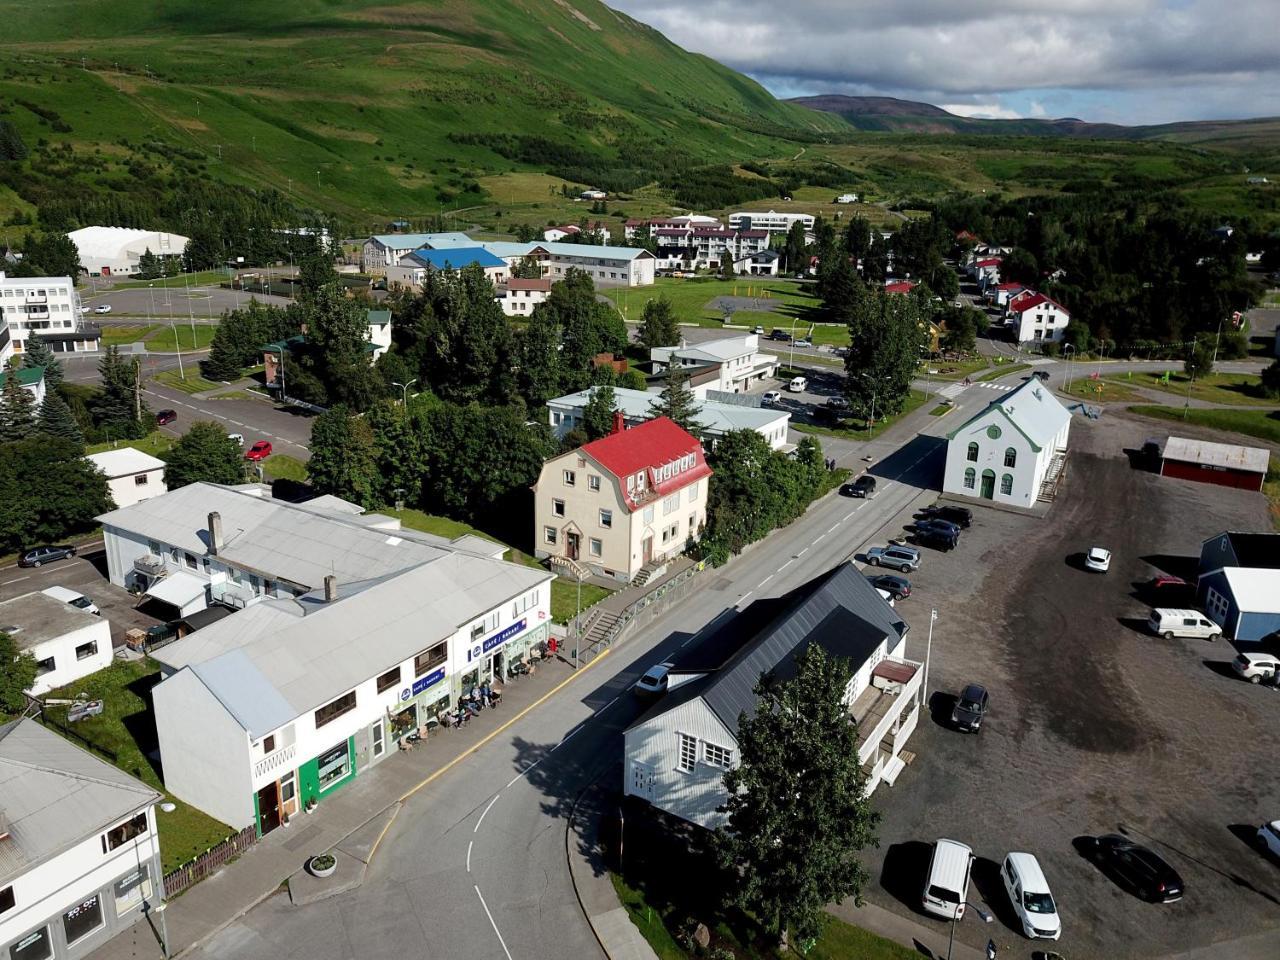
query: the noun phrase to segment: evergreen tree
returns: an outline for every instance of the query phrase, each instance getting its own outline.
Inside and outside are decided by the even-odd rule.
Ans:
[[[18,131],[14,125],[6,120],[0,118],[0,162],[11,161],[21,161],[27,156],[28,150]]]
[[[63,383],[63,373],[60,363],[46,341],[38,336],[31,335],[26,342],[26,350],[23,360],[24,366],[28,368],[43,367],[46,390],[51,392]]]
[[[841,256],[824,274],[824,282],[820,284],[823,305],[821,311],[822,319],[827,322],[846,324],[857,314],[863,302],[869,295],[866,287],[857,275],[851,262],[845,257]]]
[[[153,253],[148,246],[139,258],[137,276],[145,280],[152,280],[161,276],[162,267],[160,258]]]
[[[38,668],[37,662],[29,652],[20,649],[8,633],[0,632],[0,711],[10,715],[20,714],[27,706],[25,693],[31,689],[37,676]],[[3,121],[0,121],[0,135],[3,134]]]
[[[36,425],[34,397],[19,381],[16,361],[4,375],[3,389],[0,393],[0,439],[7,441],[26,439],[34,434]]]
[[[68,405],[56,391],[48,390],[39,410],[37,426],[40,433],[69,440],[79,446],[83,446],[84,440],[83,434]]]
[[[608,384],[592,387],[591,396],[584,408],[583,413],[582,425],[589,439],[594,441],[612,433],[616,408],[616,396],[613,387]]]
[[[870,248],[872,240],[871,224],[863,216],[854,216],[850,220],[845,230],[844,239],[845,254],[856,263],[864,258]]]
[[[95,425],[107,429],[116,437],[144,436],[148,430],[144,420],[148,415],[144,407],[141,421],[137,416],[137,372],[133,363],[120,355],[118,346],[112,345],[107,348],[99,362],[98,367],[103,388],[91,401],[91,410]]]
[[[649,410],[652,417],[666,416],[687,431],[699,437],[706,426],[695,418],[701,409],[696,398],[688,386],[689,374],[672,370],[660,394],[651,402]]]
[[[348,406],[357,411],[365,410],[381,393],[381,383],[370,362],[367,315],[364,307],[347,298],[337,283],[325,283],[313,292],[306,294],[300,306],[299,315],[308,328],[304,363],[323,385],[328,404]],[[294,395],[294,385],[287,383],[290,395]]]
[[[800,220],[793,222],[787,234],[783,252],[785,270],[791,273],[796,273],[808,270],[808,252],[806,232],[804,225]]]
[[[1280,359],[1277,359],[1261,372],[1261,390],[1268,398],[1280,398]]]
[[[927,323],[918,298],[887,293],[881,290],[867,296],[849,322],[850,346],[846,355],[846,372],[845,393],[855,414],[866,420],[900,412],[910,392],[910,386],[929,336]]]
[[[637,336],[640,343],[647,349],[678,345],[680,338],[679,327],[671,301],[665,296],[650,300],[645,304]]]
[[[734,263],[732,255],[727,249],[722,252],[719,264],[719,274],[721,278],[727,280],[732,279],[735,275]]]
[[[73,241],[64,233],[46,233],[39,237],[28,235],[25,239],[23,249],[24,253],[23,268],[30,271],[26,276],[49,276],[53,277],[68,276],[75,283],[81,270],[78,251]],[[43,219],[44,208],[42,205],[41,214]]]
[[[377,452],[371,427],[364,419],[354,416],[348,408],[338,405],[317,418],[311,430],[311,457],[307,465],[308,478],[318,493],[334,495],[366,507],[374,506],[377,481]]]
[[[224,427],[214,422],[202,421],[194,423],[168,453],[164,480],[170,490],[196,482],[204,482],[230,485],[242,482],[244,475],[244,460],[239,445],[229,437]]]

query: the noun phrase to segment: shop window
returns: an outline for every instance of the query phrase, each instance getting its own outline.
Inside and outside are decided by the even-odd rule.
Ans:
[[[315,725],[318,729],[344,714],[355,709],[357,702],[356,691],[353,690],[316,710],[315,715]]]
[[[420,677],[431,671],[435,667],[447,661],[447,641],[443,641],[420,653],[415,658],[415,676]]]
[[[381,693],[399,684],[401,679],[401,668],[398,666],[393,669],[383,674],[377,678],[377,692]]]
[[[140,864],[138,869],[114,883],[114,894],[117,916],[122,916],[141,904],[143,900],[149,898],[152,894],[148,865]]]
[[[103,853],[107,853],[120,847],[129,841],[147,832],[148,824],[146,812],[142,812],[130,819],[106,832],[101,838]]]
[[[53,949],[48,927],[42,927],[13,944],[10,948],[8,955],[11,960],[49,960],[53,955]]]
[[[99,895],[95,894],[63,913],[63,923],[66,940],[69,945],[84,938],[103,924],[103,917]]]
[[[350,773],[350,759],[347,741],[343,741],[317,758],[319,790],[324,791],[345,777]]]
[[[96,655],[98,650],[96,641],[91,641],[75,647],[75,652],[77,661],[82,661]]]

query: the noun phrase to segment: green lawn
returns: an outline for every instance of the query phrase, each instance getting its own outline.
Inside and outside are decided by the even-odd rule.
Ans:
[[[103,347],[131,343],[146,339],[159,329],[158,325],[116,325],[112,326],[102,326],[100,340]]]
[[[1088,377],[1073,379],[1069,386],[1065,385],[1060,389],[1062,393],[1091,402],[1143,403],[1149,400],[1126,383],[1107,380],[1094,380]]]
[[[834,427],[814,425],[792,421],[792,428],[804,433],[835,437],[848,440],[861,441],[872,439],[925,404],[928,398],[912,392],[905,401],[902,411],[889,417],[878,417],[873,430],[868,430],[866,422],[856,418],[849,418],[842,421],[840,426]]]
[[[1260,395],[1260,376],[1241,373],[1214,373],[1192,381],[1183,373],[1170,373],[1168,383],[1163,382],[1164,373],[1140,371],[1130,374],[1117,374],[1104,377],[1110,382],[1161,391],[1179,399],[1186,399],[1189,387],[1190,398],[1209,402],[1235,405],[1277,407],[1280,402]]]
[[[551,584],[551,615],[554,622],[564,624],[570,623],[574,619],[578,609],[578,581],[564,577],[558,577]],[[613,591],[585,581],[581,588],[581,610],[585,611],[598,602],[610,595]]]
[[[150,711],[150,690],[160,679],[159,666],[149,658],[141,661],[114,661],[110,666],[63,689],[50,692],[49,697],[73,699],[83,692],[90,699],[101,699],[104,703],[103,713],[71,725],[66,724],[66,706],[49,706],[46,711],[50,719],[69,728],[96,746],[114,752],[116,766],[163,793],[164,787],[146,754],[157,749],[154,715]],[[163,867],[166,873],[207,850],[235,831],[172,795],[165,796],[177,806],[173,813],[157,812]],[[85,744],[72,737],[67,737],[81,746]]]
[[[114,286],[119,289],[144,288],[151,286],[158,288],[180,288],[214,284],[227,280],[227,270],[207,270],[194,273],[178,275],[149,281],[145,280],[138,280],[118,281]]]
[[[629,321],[639,321],[647,301],[663,297],[670,300],[679,321],[709,326],[721,326],[724,313],[707,305],[720,296],[747,298],[754,301],[733,315],[733,322],[790,328],[792,319],[803,316],[820,303],[809,292],[810,287],[790,281],[768,278],[738,278],[734,280],[702,279],[681,279],[661,277],[652,286],[640,288],[619,288],[599,291],[614,302]],[[757,319],[757,314],[772,314],[771,319]],[[803,327],[797,324],[797,336]],[[751,319],[740,319],[749,314]]]
[[[306,466],[304,462],[294,457],[282,454],[274,454],[267,458],[264,464],[264,472],[272,478],[306,482],[307,478]]]
[[[208,380],[199,375],[199,365],[193,361],[184,367],[185,379],[181,377],[178,370],[167,370],[157,373],[152,377],[155,381],[188,394],[192,394],[226,387],[224,383]]]
[[[1271,457],[1269,469],[1262,489],[1269,502],[1269,510],[1273,526],[1276,530],[1280,530],[1280,464],[1275,457]]]
[[[407,508],[401,511],[386,509],[377,511],[399,519],[404,527],[422,532],[453,539],[469,534],[500,542],[491,536],[465,523],[441,516],[428,514],[414,508]]]
[[[1131,412],[1150,417],[1176,422],[1185,422],[1218,430],[1232,432],[1254,437],[1274,443],[1280,443],[1280,410],[1186,409],[1170,406],[1150,405],[1137,405],[1130,407]]]
[[[158,352],[174,352],[178,349],[185,350],[207,350],[217,329],[214,325],[193,326],[180,324],[163,328],[146,339],[147,350]],[[175,345],[175,327],[177,334],[177,340]]]
[[[1026,371],[1031,369],[1031,365],[1027,364],[1018,364],[1002,363],[993,370],[976,378],[980,382],[992,381],[1010,375]]]
[[[992,365],[992,359],[980,356],[956,361],[930,360],[921,367],[920,376],[926,376],[925,370],[934,371],[927,374],[927,378],[931,380],[941,380],[956,381],[972,375]]]
[[[164,459],[168,451],[176,442],[177,438],[155,431],[143,439],[137,440],[128,440],[106,441],[86,446],[86,453],[96,453],[121,447],[131,447],[160,458]]]

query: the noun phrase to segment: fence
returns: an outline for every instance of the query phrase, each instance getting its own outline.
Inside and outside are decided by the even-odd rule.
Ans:
[[[688,594],[692,588],[692,580],[708,566],[705,560],[674,576],[656,589],[628,605],[606,635],[590,652],[592,656],[600,650],[607,648],[620,639],[631,627],[650,622]]]
[[[171,899],[202,880],[239,855],[257,840],[256,828],[252,825],[231,836],[202,854],[165,875],[163,879],[164,895],[166,899]]]

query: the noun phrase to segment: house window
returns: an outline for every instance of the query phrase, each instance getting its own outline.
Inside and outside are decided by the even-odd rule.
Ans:
[[[967,468],[964,473],[964,487],[967,489],[974,489],[976,481],[976,472],[974,468]]]
[[[589,475],[588,480],[588,486],[590,491],[597,492],[600,490],[600,476]]]
[[[565,517],[565,501],[558,499],[553,499],[553,512],[554,516],[561,517]]]
[[[353,690],[316,710],[314,716],[316,729],[318,729],[331,722],[342,715],[355,709],[357,702],[356,692]]]
[[[688,519],[689,535],[693,536],[697,528],[697,513],[689,515]]]
[[[323,791],[345,777],[350,773],[350,759],[347,741],[344,740],[317,758],[318,781],[319,790]]]
[[[1002,475],[1000,485],[1000,490],[1002,495],[1011,495],[1013,488],[1013,479],[1012,475],[1007,473]]]
[[[563,481],[566,486],[572,487],[576,485],[576,475],[574,471],[568,470],[563,470]]]
[[[599,522],[602,527],[607,528],[611,528],[612,524],[612,510],[601,509],[599,512]]]
[[[276,747],[275,739],[275,735],[267,735],[262,742],[262,750],[264,755],[274,752]]]
[[[655,508],[651,506],[644,509],[642,517],[645,524],[650,524],[654,522],[655,514]]]
[[[15,907],[15,899],[12,886],[0,890],[0,915]]]
[[[678,770],[687,773],[693,772],[697,757],[697,739],[686,734],[679,733],[679,747]]]
[[[49,934],[48,927],[42,927],[15,943],[10,947],[8,955],[11,960],[47,960],[53,956],[53,950]]]
[[[147,832],[148,825],[146,812],[142,812],[130,819],[106,832],[101,838],[103,853],[107,853],[120,847],[129,841]]]
[[[544,526],[544,538],[546,543],[553,545],[557,544],[557,531],[555,527],[549,526]]]
[[[97,893],[63,913],[63,923],[66,940],[69,945],[84,938],[103,924],[103,917],[100,898]]]
[[[401,668],[398,666],[377,677],[377,692],[381,693],[399,684],[401,679]]]
[[[602,557],[602,540],[595,538],[590,538],[590,552],[593,557]]]
[[[661,543],[666,544],[677,538],[678,532],[678,524],[673,524],[672,526],[663,530],[661,536]]]
[[[978,459],[978,452],[979,448],[977,442],[969,442],[967,449],[967,460],[971,462],[976,462]]]
[[[1004,466],[1007,468],[1012,468],[1016,467],[1017,453],[1014,447],[1008,447],[1004,453]]]
[[[137,869],[119,880],[114,885],[114,891],[117,916],[122,916],[140,904],[145,899],[151,896],[151,886],[149,878],[148,864],[140,864]]]
[[[56,670],[55,657],[49,657],[44,659],[37,661],[37,665],[36,676],[39,677]]]
[[[148,484],[149,480],[148,476],[145,474],[139,474],[134,477],[135,486],[144,486]]]
[[[732,758],[732,750],[709,743],[703,743],[703,758],[704,762],[716,766],[727,768],[731,766]]]
[[[664,516],[669,515],[679,509],[680,503],[680,495],[677,493],[664,499],[663,503],[664,511]]]
[[[447,658],[447,641],[443,641],[418,654],[415,658],[415,677],[421,677],[435,667],[445,662]],[[473,630],[473,640],[475,635]]]
[[[75,648],[75,652],[77,661],[82,661],[91,657],[97,654],[97,645],[96,641],[90,641]]]
[[[698,496],[699,490],[699,483],[694,482],[688,489],[688,502],[691,503],[695,502]]]

